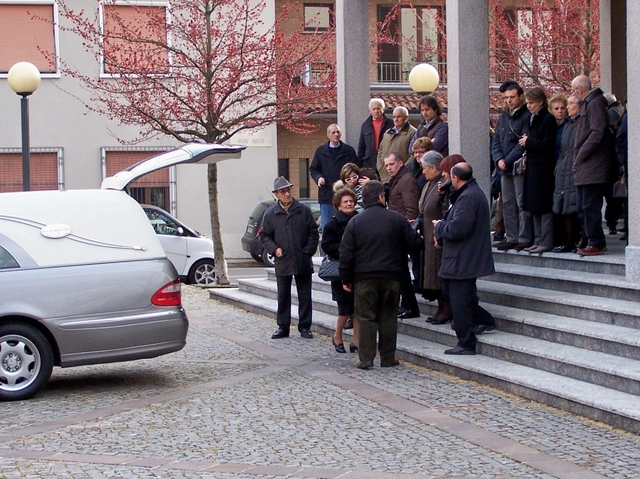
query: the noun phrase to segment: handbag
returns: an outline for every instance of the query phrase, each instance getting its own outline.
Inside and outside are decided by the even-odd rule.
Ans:
[[[340,281],[339,268],[339,262],[333,260],[326,256],[322,261],[321,265],[318,271],[318,275],[322,280],[327,281]]]
[[[526,171],[526,151],[522,156],[522,157],[515,161],[513,165],[513,174],[516,175],[524,175]]]
[[[490,192],[492,198],[497,199],[501,191],[501,174],[497,165],[491,175],[490,182]]]
[[[628,193],[627,189],[626,180],[626,175],[623,175],[621,179],[617,181],[613,184],[612,195],[613,198],[626,198]]]

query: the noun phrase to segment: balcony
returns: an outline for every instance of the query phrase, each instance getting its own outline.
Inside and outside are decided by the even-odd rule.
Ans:
[[[377,82],[383,84],[408,84],[408,76],[411,70],[418,62],[377,62]],[[446,62],[429,62],[437,69],[439,74],[441,83],[446,83]]]

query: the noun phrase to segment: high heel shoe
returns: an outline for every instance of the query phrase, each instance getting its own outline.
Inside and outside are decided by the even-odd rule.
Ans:
[[[332,343],[334,347],[336,352],[341,353],[346,353],[346,351],[343,343],[337,344],[334,339],[333,337],[332,339]]]
[[[358,346],[353,344],[354,343],[350,343],[349,346],[349,351],[350,353],[354,353],[358,352]]]

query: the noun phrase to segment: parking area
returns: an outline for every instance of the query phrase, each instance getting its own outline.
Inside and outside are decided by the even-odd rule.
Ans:
[[[335,354],[329,338],[316,335],[313,340],[303,340],[296,335],[284,340],[269,340],[274,324],[273,320],[209,300],[206,291],[190,286],[184,287],[184,301],[191,323],[186,349],[154,360],[55,370],[48,387],[32,401],[3,403],[0,455],[0,478],[263,478],[297,477],[332,478],[634,478],[640,468],[640,438],[623,432],[487,388],[423,368],[403,364],[398,368],[363,371],[355,369],[356,354]]]

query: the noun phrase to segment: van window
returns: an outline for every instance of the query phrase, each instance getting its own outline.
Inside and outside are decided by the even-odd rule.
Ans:
[[[15,260],[11,254],[2,247],[0,245],[0,269],[16,268],[20,266],[18,264]]]

